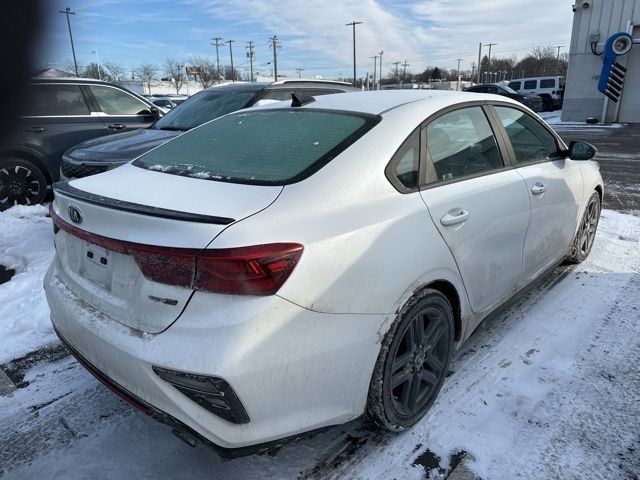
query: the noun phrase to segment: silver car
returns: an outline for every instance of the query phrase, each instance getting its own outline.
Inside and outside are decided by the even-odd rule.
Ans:
[[[591,252],[604,189],[592,146],[574,141],[569,147],[533,112],[513,100],[493,95],[451,92],[385,91],[319,96],[237,111],[195,128],[119,168],[57,186],[52,210],[57,254],[44,281],[53,323],[59,336],[89,370],[146,413],[203,437],[229,453],[350,420],[365,413],[379,426],[397,432],[417,423],[432,405],[444,381],[452,354],[469,336],[482,319],[547,270],[564,261],[581,262]]]

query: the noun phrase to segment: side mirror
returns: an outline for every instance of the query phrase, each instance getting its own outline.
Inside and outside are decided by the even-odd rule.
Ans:
[[[569,147],[568,153],[570,158],[574,160],[589,160],[593,158],[597,152],[597,148],[588,143],[579,141],[571,141]]]
[[[155,120],[157,120],[161,117],[159,108],[154,106],[155,107],[150,107],[151,114],[152,114]]]

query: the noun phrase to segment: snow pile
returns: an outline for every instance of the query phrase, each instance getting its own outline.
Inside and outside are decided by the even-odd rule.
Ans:
[[[10,281],[0,285],[0,364],[21,356],[38,348],[45,344],[55,342],[56,338],[49,317],[49,310],[46,302],[42,283],[44,275],[53,257],[53,235],[51,219],[47,217],[48,207],[39,205],[37,206],[16,206],[0,213],[0,264],[15,270],[15,274]]]

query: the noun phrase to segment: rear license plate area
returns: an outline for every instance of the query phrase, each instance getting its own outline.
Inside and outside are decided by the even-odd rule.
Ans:
[[[80,250],[82,256],[81,260],[80,273],[83,277],[87,279],[106,290],[110,290],[110,281],[113,264],[114,256],[112,252],[103,248],[87,242],[82,242],[83,246]]]

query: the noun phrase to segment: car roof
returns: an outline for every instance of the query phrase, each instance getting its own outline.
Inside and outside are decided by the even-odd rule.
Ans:
[[[415,106],[419,103],[419,108],[426,113],[431,110],[436,111],[448,105],[453,105],[461,103],[481,100],[519,103],[502,96],[481,93],[437,90],[390,90],[354,92],[314,97],[316,101],[306,104],[301,108],[318,109],[325,109],[358,112],[372,114],[383,114],[392,110],[409,109],[410,105]]]
[[[94,84],[111,85],[115,85],[115,84],[101,80],[91,78],[73,77],[32,77],[30,80],[31,83],[68,83],[75,84],[80,83],[87,84],[89,83]]]
[[[303,87],[322,88],[335,87],[335,89],[346,91],[361,91],[344,82],[324,80],[312,80],[296,79],[294,80],[281,80],[277,82],[234,82],[215,85],[206,89],[208,91],[259,91],[265,89],[279,89]]]

